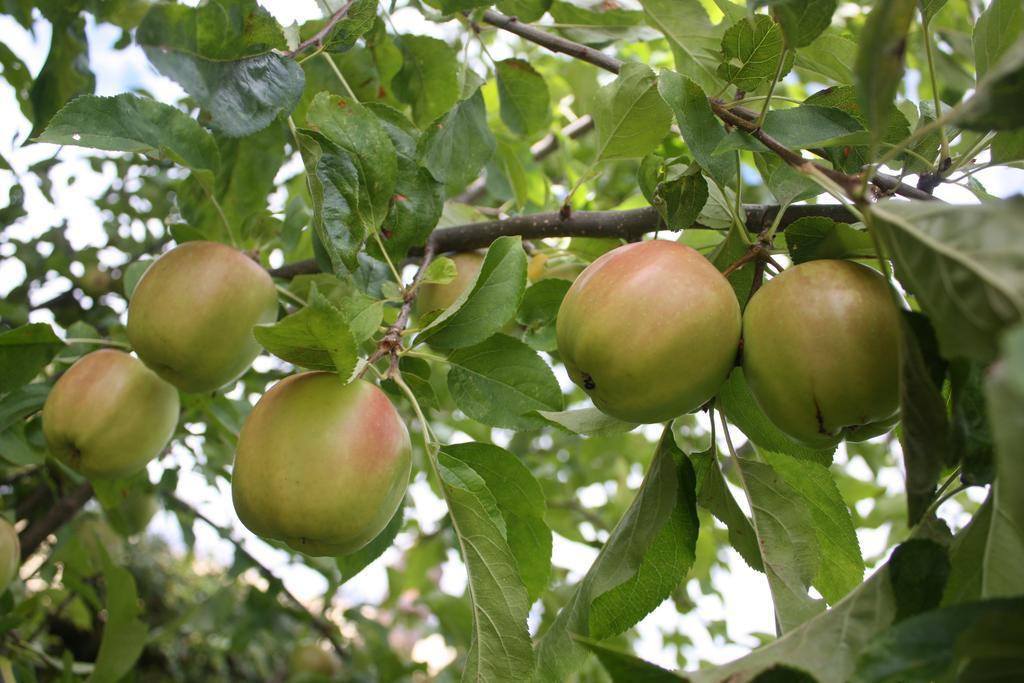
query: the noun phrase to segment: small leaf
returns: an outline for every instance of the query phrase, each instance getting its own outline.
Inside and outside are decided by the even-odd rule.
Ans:
[[[889,560],[890,576],[897,609],[895,619],[897,623],[911,617],[938,607],[950,574],[950,562],[947,549],[932,540],[917,538],[902,542],[892,553]]]
[[[809,45],[824,31],[829,27],[837,4],[836,0],[762,0],[758,4],[767,5],[778,22],[786,39],[787,46],[791,48],[800,48]]]
[[[914,295],[935,328],[944,358],[960,357],[985,362],[994,359],[999,332],[1024,316],[1024,243],[1018,237],[1024,233],[1024,199],[1012,198],[1004,201],[968,206],[925,206],[920,202],[885,201],[873,208],[878,232],[896,265],[896,273],[905,288]]]
[[[420,334],[416,341],[429,341],[435,348],[462,348],[478,344],[501,330],[513,317],[522,299],[525,288],[527,259],[519,236],[507,236],[496,239],[489,248],[477,277],[472,286],[466,289],[460,298],[427,326]]]
[[[454,280],[457,274],[456,264],[452,259],[445,256],[435,258],[429,265],[420,280],[420,285],[429,284],[447,284]]]
[[[478,176],[480,171],[494,153],[496,141],[487,124],[486,109],[481,91],[477,89],[469,98],[460,101],[447,113],[429,126],[419,142],[418,152],[421,162],[430,172],[437,181],[445,184],[450,195],[457,193]]]
[[[907,33],[917,7],[917,0],[890,0],[874,4],[860,35],[860,44],[855,69],[858,101],[866,119],[866,129],[872,133],[871,148],[875,149],[881,140],[894,103],[896,93],[903,78]]]
[[[718,63],[722,28],[711,24],[706,10],[699,0],[641,0],[649,24],[664,34],[673,52],[676,72],[692,82],[705,97],[714,95],[721,90],[722,84],[716,72]]]
[[[515,135],[529,137],[546,128],[550,122],[550,97],[547,84],[542,76],[526,61],[519,59],[507,59],[495,63],[497,85],[500,103],[500,111],[502,120]]]
[[[718,75],[728,83],[734,85],[741,91],[752,91],[773,78],[779,65],[779,59],[783,60],[779,77],[783,76],[790,70],[793,60],[792,52],[786,50],[781,28],[770,17],[759,14],[739,20],[726,30],[721,43],[722,62],[718,67]]]
[[[650,68],[643,64],[630,62],[623,66],[617,79],[600,90],[595,98],[593,114],[597,136],[597,146],[596,161],[642,157],[655,148],[669,131],[672,113],[658,91],[658,78]]]
[[[174,107],[126,93],[112,97],[82,96],[72,101],[54,116],[49,125],[38,137],[36,141],[80,146],[112,151],[121,151],[147,154],[157,158],[167,157],[188,168],[216,172],[220,165],[219,154],[214,138],[189,116]]]
[[[355,367],[359,350],[345,316],[314,288],[310,292],[309,305],[271,325],[257,325],[253,330],[255,338],[266,349],[283,360],[305,368],[338,372],[343,380],[349,379]]]
[[[31,323],[0,333],[0,395],[7,394],[32,380],[54,357],[65,344],[57,337],[48,323]]]
[[[672,164],[665,169],[664,178],[659,182],[654,191],[654,205],[658,208],[667,228],[671,230],[683,230],[692,226],[696,221],[708,199],[708,185],[696,164],[688,168],[680,164]]]
[[[515,319],[525,327],[524,341],[534,350],[551,352],[557,350],[556,325],[558,311],[571,283],[559,278],[550,278],[539,281],[527,288]]]
[[[485,482],[503,516],[507,532],[506,538],[510,549],[516,560],[520,576],[525,584],[530,602],[537,599],[546,587],[551,567],[552,535],[544,520],[546,502],[542,488],[528,468],[514,454],[485,442],[444,446],[443,452],[471,467]]]
[[[785,228],[786,243],[789,253],[793,260],[797,264],[816,259],[841,259],[872,258],[877,256],[869,233],[846,224],[837,222],[827,217],[802,217]]]
[[[448,386],[456,405],[471,418],[488,425],[522,430],[535,429],[544,426],[544,422],[529,413],[540,410],[561,410],[563,399],[558,383],[550,367],[531,349],[522,342],[502,334],[497,334],[475,346],[456,350],[448,358],[451,368],[448,374]]]

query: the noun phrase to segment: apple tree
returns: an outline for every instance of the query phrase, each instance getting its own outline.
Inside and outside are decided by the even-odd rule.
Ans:
[[[0,6],[3,127],[0,231],[0,681],[811,681],[1022,680],[1024,669],[1024,220],[1024,30],[1021,0],[752,0],[317,0],[319,15],[297,23],[280,19],[286,1],[7,0]],[[109,91],[113,60],[146,62],[147,78]],[[742,598],[753,588],[765,597],[761,633],[739,628],[760,605]]]

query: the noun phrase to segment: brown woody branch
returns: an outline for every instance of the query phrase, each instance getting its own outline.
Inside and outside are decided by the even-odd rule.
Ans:
[[[332,14],[327,20],[324,26],[315,34],[307,40],[303,41],[294,50],[284,53],[289,57],[294,57],[311,46],[315,46],[319,49],[324,47],[324,39],[332,32],[335,27],[347,14],[354,0],[349,0],[345,4]]]
[[[23,530],[19,537],[19,541],[21,549],[21,562],[23,563],[39,548],[49,535],[55,532],[74,517],[77,513],[93,496],[93,487],[86,482],[78,486],[56,501],[47,513],[30,524]]]
[[[423,253],[430,249],[436,254],[485,248],[500,236],[518,235],[526,239],[539,239],[557,237],[591,237],[636,240],[646,233],[657,230],[659,216],[654,206],[635,209],[614,211],[576,211],[566,218],[559,212],[540,213],[438,229],[433,232]],[[841,205],[793,205],[786,208],[778,229],[783,229],[798,219],[812,216],[830,218],[838,222],[851,223],[857,219]],[[781,207],[777,205],[749,204],[744,206],[747,230],[754,234],[759,233],[772,224]],[[320,272],[314,260],[310,259],[285,265],[268,272],[274,277],[288,279],[299,275]],[[698,224],[691,227],[698,229],[708,229]]]
[[[325,638],[329,641],[338,655],[344,659],[348,659],[348,654],[336,635],[334,627],[305,606],[298,597],[287,588],[282,581],[267,567],[246,550],[242,542],[234,538],[230,532],[210,519],[192,505],[176,496],[168,496],[167,500],[168,504],[182,512],[205,523],[215,531],[223,538],[233,544],[238,552],[254,565],[269,583],[279,585],[281,593],[297,608],[296,612],[303,617]]]
[[[559,52],[589,63],[616,74],[620,71],[623,62],[600,51],[561,37],[550,34],[531,25],[522,23],[515,17],[510,17],[492,10],[486,10],[482,18],[484,22],[517,35],[529,41],[555,52]]]

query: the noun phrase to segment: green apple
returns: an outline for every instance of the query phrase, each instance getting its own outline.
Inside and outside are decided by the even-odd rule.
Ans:
[[[232,496],[238,517],[247,528],[261,536],[282,541],[295,550],[314,556],[335,556],[353,553],[381,533],[398,509],[407,488],[411,467],[411,445],[407,428],[387,396],[377,386],[359,379],[345,386],[334,373],[310,372],[288,377],[270,389],[251,411],[239,435],[232,480]]]
[[[623,245],[597,258],[573,283],[561,304],[556,323],[559,353],[573,381],[589,394],[598,408],[609,415],[630,422],[649,423],[660,422],[697,409],[714,396],[734,365],[740,336],[741,316],[738,302],[730,283],[710,262],[693,249],[676,242],[655,240]]]
[[[111,527],[123,536],[130,537],[143,532],[159,508],[157,498],[146,488],[134,484],[124,487],[120,492],[120,498],[115,506],[103,509],[107,521]]]
[[[46,400],[42,414],[43,432],[50,451],[59,460],[89,478],[120,478],[140,470],[166,447],[175,429],[179,414],[179,393],[137,359],[121,351],[102,349],[82,357],[57,380]]]
[[[163,255],[147,269],[132,294],[128,311],[127,332],[135,351],[144,362],[165,379],[183,391],[193,393],[213,391],[235,380],[247,370],[261,349],[252,332],[254,325],[274,322],[278,307],[275,285],[266,271],[240,251],[219,243],[195,241],[184,243]]]
[[[842,260],[815,260],[789,268],[765,284],[751,299],[743,319],[743,369],[751,390],[760,407],[777,427],[796,440],[814,447],[832,447],[844,438],[865,438],[884,432],[893,424],[899,401],[899,312],[885,277],[865,266]]]
[[[0,596],[4,593],[17,575],[20,564],[20,544],[17,532],[14,527],[6,518],[0,517]]]
[[[416,299],[416,310],[420,316],[432,311],[446,309],[452,305],[466,289],[470,287],[476,278],[483,263],[484,255],[477,252],[463,252],[455,254],[450,257],[454,262],[456,267],[456,276],[452,281],[444,284],[431,283],[422,285]]]
[[[291,674],[317,674],[330,677],[338,672],[340,665],[336,657],[331,653],[312,643],[298,645],[292,652],[289,658],[289,667]]]
[[[546,279],[562,279],[572,282],[582,273],[586,266],[576,261],[562,259],[556,263],[552,264],[552,260],[547,254],[539,253],[531,257],[528,266],[528,278],[531,283]]]

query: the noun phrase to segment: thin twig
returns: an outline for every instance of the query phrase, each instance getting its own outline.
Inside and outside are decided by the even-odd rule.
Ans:
[[[323,41],[333,30],[338,23],[346,16],[354,0],[350,0],[330,16],[325,24],[318,32],[308,39],[301,42],[294,50],[284,53],[289,57],[294,57],[308,48],[315,45],[318,49],[324,46]]]
[[[599,51],[581,44],[546,32],[530,25],[519,22],[518,18],[506,16],[493,10],[486,10],[482,18],[484,22],[512,33],[552,51],[562,53],[597,66],[613,73],[618,73],[625,62]]]

